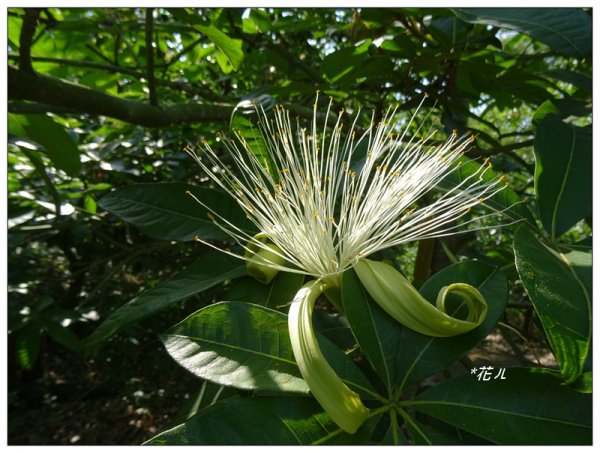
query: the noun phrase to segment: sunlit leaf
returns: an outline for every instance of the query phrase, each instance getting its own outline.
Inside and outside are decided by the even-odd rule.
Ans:
[[[287,316],[280,312],[246,302],[238,302],[229,301],[215,304],[198,311],[167,331],[162,337],[166,349],[176,362],[197,376],[218,384],[249,390],[255,390],[305,393],[309,391],[296,364],[289,337]],[[370,385],[350,358],[321,336],[319,340],[323,353],[334,370],[355,389],[370,389]]]
[[[231,66],[236,72],[240,67],[244,58],[244,54],[242,50],[242,40],[232,38],[214,26],[195,25],[194,28],[206,35],[224,55]],[[221,67],[226,73],[226,67],[225,69],[221,63]]]
[[[16,338],[15,345],[16,359],[20,366],[27,370],[32,370],[38,358],[40,347],[42,331],[39,324],[36,322],[31,322],[15,333]]]
[[[25,138],[28,138],[44,147],[50,160],[60,169],[64,170],[68,175],[74,177],[79,175],[80,165],[79,149],[64,128],[54,121],[49,116],[40,114],[19,115],[9,114],[9,132],[18,135],[25,133]]]

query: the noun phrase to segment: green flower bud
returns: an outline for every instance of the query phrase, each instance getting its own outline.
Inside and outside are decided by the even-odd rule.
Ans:
[[[244,257],[247,261],[247,274],[253,277],[261,283],[268,284],[272,281],[279,272],[279,268],[285,264],[285,260],[279,247],[271,243],[267,243],[267,237],[264,233],[260,233],[253,238],[264,245],[262,246],[257,243],[252,241],[247,244],[247,248]]]
[[[313,330],[312,321],[312,314],[315,301],[327,286],[321,282],[313,280],[302,287],[296,295],[290,307],[288,322],[289,332],[293,351],[298,367],[312,394],[331,418],[340,428],[349,433],[354,434],[368,416],[369,412],[362,402],[357,394],[348,388],[329,365],[321,351]]]
[[[479,326],[485,319],[487,312],[487,304],[479,291],[473,286],[463,283],[455,283],[442,288],[438,295],[435,306],[428,302],[401,273],[388,264],[360,258],[354,268],[362,284],[371,296],[389,315],[402,324],[415,331],[429,336],[442,337],[453,336],[467,332]],[[459,295],[467,305],[469,313],[466,319],[458,319],[447,314],[445,304],[447,296],[452,293]]]

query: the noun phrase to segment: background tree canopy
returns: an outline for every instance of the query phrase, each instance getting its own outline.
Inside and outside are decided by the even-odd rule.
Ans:
[[[243,263],[216,254],[192,241],[196,233],[215,241],[227,240],[185,192],[189,190],[243,222],[233,201],[213,188],[184,149],[198,149],[202,140],[220,148],[219,132],[251,133],[253,99],[268,109],[281,103],[302,121],[310,122],[317,91],[322,117],[331,96],[334,112],[343,108],[365,125],[397,104],[400,122],[417,115],[409,131],[418,137],[434,127],[436,139],[471,130],[477,137],[467,156],[480,162],[489,157],[495,171],[504,174],[510,186],[494,207],[510,209],[513,226],[402,246],[381,256],[394,261],[426,293],[431,275],[463,260],[477,260],[487,267],[453,268],[454,275],[471,275],[477,284],[500,271],[509,289],[496,316],[502,321],[488,339],[453,345],[463,365],[521,366],[512,383],[525,389],[557,389],[560,382],[568,382],[547,405],[575,404],[574,419],[554,420],[565,443],[591,443],[591,418],[587,419],[591,382],[592,38],[591,8],[392,8],[388,9],[156,8],[12,8],[8,10],[8,218],[9,442],[24,444],[81,443],[141,443],[164,429],[188,422],[189,442],[219,442],[200,435],[201,417],[209,414],[219,430],[231,414],[254,414],[243,390],[200,380],[172,362],[157,335],[194,312],[221,300],[245,300],[273,308],[288,302],[301,282],[289,275],[275,281],[277,288],[258,286],[246,276]],[[442,370],[454,378],[415,396],[415,422],[393,432],[396,421],[382,418],[359,440],[386,443],[527,443],[531,428],[524,422],[512,437],[471,426],[480,416],[489,423],[499,422],[483,409],[444,414],[434,400],[471,387],[464,370],[456,374],[448,364],[415,372],[421,379]],[[356,327],[357,319],[339,320],[321,309],[320,328],[325,332]],[[280,420],[286,417],[278,402],[263,398],[261,409]],[[251,433],[240,433],[242,443],[287,443],[285,437],[253,438]],[[292,417],[314,413],[311,399],[304,399]],[[549,374],[526,371],[543,365],[559,371]],[[211,402],[230,398],[233,405],[210,408]],[[477,343],[492,349],[467,354]],[[471,394],[471,407],[476,407],[484,396]],[[509,425],[523,414],[503,419]],[[498,385],[499,396],[510,391]],[[241,276],[242,285],[228,283]]]

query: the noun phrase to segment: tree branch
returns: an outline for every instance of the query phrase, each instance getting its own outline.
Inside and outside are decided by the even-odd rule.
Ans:
[[[226,105],[188,104],[183,103],[160,107],[152,106],[142,102],[122,99],[108,94],[72,83],[49,77],[19,70],[13,66],[8,65],[8,98],[14,100],[28,100],[47,104],[63,109],[69,109],[82,114],[103,115],[146,127],[163,127],[175,124],[198,122],[224,122],[228,121],[233,110],[233,106]]]
[[[87,42],[86,47],[87,48],[90,50],[103,60],[107,62],[108,64],[112,64],[113,63],[109,58],[102,54],[102,52],[101,52],[93,46]]]
[[[20,52],[19,65],[20,70],[33,73],[33,69],[31,61],[31,48],[33,37],[35,33],[40,13],[40,9],[34,8],[27,8],[25,11],[25,15],[23,19],[23,23],[20,34],[19,41]]]
[[[523,148],[529,147],[534,145],[534,139],[529,139],[521,142],[517,142],[509,144],[502,146],[499,150],[499,152],[505,152],[512,151]]]
[[[145,25],[145,30],[147,70],[147,75],[149,94],[149,101],[152,106],[157,106],[158,104],[156,93],[154,71],[154,61],[153,34],[153,8],[146,8]]]
[[[527,162],[515,152],[516,150],[532,146],[534,145],[534,139],[524,140],[525,141],[513,143],[495,148],[494,150],[486,151],[482,152],[482,155],[487,156],[491,156],[499,154],[504,154],[519,163],[522,167],[526,169],[532,174],[534,173],[535,167],[534,165]]]
[[[81,112],[79,112],[72,109],[54,105],[40,103],[36,103],[20,101],[14,101],[8,103],[8,112],[18,114],[43,114],[49,112],[60,114],[77,114]]]
[[[118,73],[130,75],[138,79],[146,78],[146,74],[137,70],[129,68],[90,61],[82,61],[48,57],[41,57],[31,56],[33,62],[37,61],[69,66],[87,68],[91,68],[112,73]],[[199,95],[205,99],[217,102],[221,102],[229,100],[217,95],[206,88],[200,87],[184,81],[172,81],[164,79],[155,79],[155,84],[179,90],[194,95]],[[8,60],[18,60],[20,55],[9,55]]]

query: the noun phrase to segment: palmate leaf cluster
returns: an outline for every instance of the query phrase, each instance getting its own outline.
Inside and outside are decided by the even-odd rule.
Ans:
[[[591,51],[592,11],[576,8],[393,8],[331,9],[55,8],[33,9],[12,8],[8,14],[8,311],[11,364],[34,371],[50,340],[70,350],[79,361],[94,358],[110,343],[126,342],[144,329],[160,335],[168,355],[199,378],[201,389],[195,408],[148,442],[154,444],[463,444],[591,444],[591,216],[592,212]],[[440,287],[460,280],[478,288],[490,304],[487,318],[477,330],[453,338],[433,339],[398,325],[370,299],[351,270],[345,273],[342,284],[343,316],[322,305],[314,316],[322,350],[336,372],[370,406],[372,415],[354,436],[340,431],[309,393],[296,365],[287,334],[287,305],[304,280],[300,275],[282,273],[267,286],[247,277],[243,262],[193,243],[195,235],[226,247],[233,246],[187,191],[239,227],[252,230],[239,206],[202,176],[184,148],[199,150],[203,139],[219,150],[218,131],[255,137],[247,101],[284,105],[303,122],[309,122],[317,90],[365,124],[384,115],[388,106],[399,104],[398,120],[405,121],[428,94],[409,132],[415,135],[436,127],[439,140],[454,131],[475,133],[476,139],[466,158],[482,161],[489,157],[495,172],[504,174],[511,187],[490,200],[491,207],[507,210],[509,225],[472,234],[407,245],[383,252],[379,258],[393,262],[420,287],[421,295],[433,302]],[[479,381],[470,371],[469,353],[500,325],[519,330],[526,341],[545,343],[557,362],[549,367],[527,360],[506,369],[506,380]],[[442,184],[448,186],[469,176],[469,162]],[[266,153],[258,140],[256,153]]]

